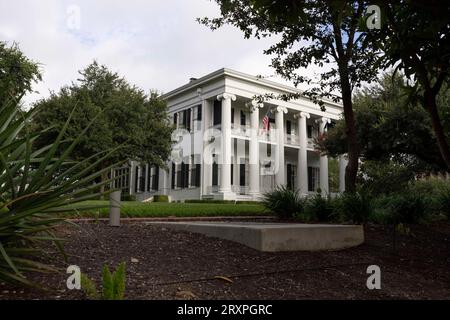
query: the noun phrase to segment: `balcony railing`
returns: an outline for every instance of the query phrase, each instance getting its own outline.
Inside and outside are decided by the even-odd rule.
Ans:
[[[285,137],[285,144],[292,145],[299,145],[299,141],[298,136],[297,136],[293,134],[286,134]]]
[[[245,137],[249,137],[250,135],[250,126],[248,125],[243,126],[243,125],[232,124],[231,127],[231,131],[233,135],[241,136]]]

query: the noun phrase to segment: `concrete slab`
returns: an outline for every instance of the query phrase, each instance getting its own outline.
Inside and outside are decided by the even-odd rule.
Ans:
[[[271,223],[245,222],[146,222],[149,224],[156,225],[173,229],[203,234],[209,236],[234,241],[245,245],[260,251],[272,252],[285,251],[301,251],[334,250],[347,248],[359,245],[364,242],[364,234],[362,225],[338,225],[316,224]]]

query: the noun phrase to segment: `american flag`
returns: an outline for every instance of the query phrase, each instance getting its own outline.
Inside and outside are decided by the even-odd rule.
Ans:
[[[269,130],[270,124],[270,120],[269,116],[271,115],[270,107],[267,112],[263,118],[262,120],[263,126],[263,131],[268,132]]]

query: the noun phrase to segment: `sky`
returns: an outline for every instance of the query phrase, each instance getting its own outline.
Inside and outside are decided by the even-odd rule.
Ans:
[[[270,57],[263,54],[263,50],[269,47],[275,39],[244,39],[243,33],[235,27],[227,26],[213,32],[196,21],[197,17],[219,17],[219,7],[214,1],[206,0],[87,0],[83,1],[49,0],[17,0],[0,2],[0,41],[17,42],[21,50],[31,59],[40,63],[44,80],[33,87],[36,92],[25,97],[25,105],[49,95],[50,91],[56,91],[61,87],[77,80],[79,70],[83,69],[95,59],[126,78],[131,83],[145,90],[156,89],[162,92],[167,92],[188,82],[190,77],[200,77],[221,68],[226,67],[250,74],[268,76],[272,80],[288,84],[285,80],[273,76],[274,72],[270,66]]]

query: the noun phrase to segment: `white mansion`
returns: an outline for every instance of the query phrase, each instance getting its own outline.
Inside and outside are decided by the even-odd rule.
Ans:
[[[341,117],[342,106],[325,100],[326,112],[321,111],[319,106],[307,99],[288,100],[265,99],[263,103],[258,103],[255,97],[271,94],[276,97],[282,94],[296,93],[298,89],[228,69],[220,69],[163,95],[167,101],[170,118],[177,129],[172,136],[174,142],[172,156],[165,169],[131,162],[131,167],[119,170],[132,171],[118,183],[138,200],[150,199],[153,195],[168,195],[171,201],[197,199],[256,200],[264,193],[281,184],[299,191],[304,196],[319,189],[324,193],[329,193],[328,158],[319,154],[314,148],[313,139],[326,130],[329,124]],[[339,159],[339,192],[344,190],[344,175],[346,160],[342,155]]]

